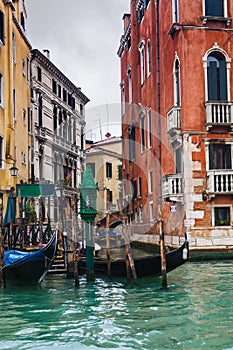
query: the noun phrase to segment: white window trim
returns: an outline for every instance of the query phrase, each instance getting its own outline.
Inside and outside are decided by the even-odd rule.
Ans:
[[[131,67],[129,67],[127,68],[128,84],[129,100],[129,104],[133,103],[132,102],[132,72]]]
[[[153,192],[153,174],[152,170],[149,170],[148,175],[148,194],[152,194]]]
[[[179,4],[178,0],[172,0],[172,23],[178,23],[179,21]],[[175,2],[177,2],[177,15],[175,15]],[[176,18],[177,16],[177,20],[176,22]]]
[[[153,201],[149,201],[149,218],[150,222],[153,222],[154,221],[154,217],[153,213],[154,209],[153,205]],[[151,209],[152,207],[152,211]]]
[[[232,219],[232,205],[230,204],[216,204],[218,205],[213,205],[213,209],[211,214],[211,222],[212,226],[215,226],[215,211],[214,209],[220,207],[226,207],[230,208],[230,225],[224,226],[225,225],[221,226],[216,226],[216,227],[220,228],[225,227],[231,227]]]
[[[138,48],[138,49],[140,53],[140,63],[141,79],[141,85],[143,85],[145,81],[145,40],[146,39],[142,38],[139,43]]]
[[[152,146],[152,111],[150,108],[147,112],[147,126],[148,124],[147,131],[147,144],[149,150]]]
[[[4,77],[2,73],[0,73],[1,77],[0,78],[0,86],[1,84],[0,89],[0,95],[1,93],[0,100],[0,107],[4,107],[4,80],[3,82]]]
[[[147,77],[150,76],[151,72],[151,43],[150,39],[148,39],[147,44]]]
[[[207,68],[207,64],[208,56],[213,52],[219,51],[220,53],[224,55],[226,60],[227,80],[227,101],[229,102],[231,101],[230,86],[230,76],[231,60],[227,53],[222,49],[221,49],[217,43],[215,43],[212,48],[207,51],[204,56],[202,60],[203,62],[204,71],[205,87],[205,101],[208,101],[208,83]]]
[[[176,100],[177,102],[177,97],[176,80],[176,62],[178,59],[179,65],[179,94],[180,106],[181,104],[181,90],[180,81],[181,83],[180,76],[180,62],[179,58],[176,52],[173,66],[173,76],[174,92],[174,106],[177,106]]]

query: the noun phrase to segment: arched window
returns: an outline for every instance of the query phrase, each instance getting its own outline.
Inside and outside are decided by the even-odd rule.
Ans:
[[[179,58],[176,58],[174,68],[174,105],[176,106],[180,106],[180,63],[178,59]]]
[[[226,101],[227,99],[227,78],[226,61],[225,57],[221,52],[217,51],[213,51],[208,55],[207,60],[207,73],[208,95],[208,100],[211,101]]]
[[[148,76],[151,72],[151,47],[150,40],[148,40],[147,43],[147,74]]]

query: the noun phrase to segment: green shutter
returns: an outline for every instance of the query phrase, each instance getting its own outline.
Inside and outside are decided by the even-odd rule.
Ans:
[[[210,60],[208,70],[207,72],[208,76],[208,99],[209,101],[213,100],[215,101],[218,99],[217,94],[217,66],[216,62]]]
[[[222,61],[219,61],[220,81],[220,100],[225,101],[227,100],[227,79],[226,68],[226,64],[225,60],[220,60]]]

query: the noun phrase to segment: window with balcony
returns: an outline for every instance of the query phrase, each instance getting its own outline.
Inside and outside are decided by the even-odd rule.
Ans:
[[[214,226],[229,226],[231,225],[230,210],[230,206],[226,206],[222,207],[215,207],[214,210]]]
[[[232,169],[232,164],[231,149],[231,145],[211,144],[209,146],[209,168],[210,170],[217,169]]]
[[[208,93],[208,101],[227,101],[227,79],[226,60],[224,56],[221,52],[217,51],[213,51],[208,55],[207,62],[207,71]]]

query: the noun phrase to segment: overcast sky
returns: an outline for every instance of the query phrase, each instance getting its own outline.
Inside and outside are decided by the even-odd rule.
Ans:
[[[120,60],[117,54],[121,36],[123,33],[123,23],[122,18],[124,13],[129,13],[129,8],[130,0],[26,0],[27,16],[27,34],[33,48],[41,50],[46,49],[50,49],[50,59],[75,85],[82,88],[82,92],[91,100],[86,106],[87,126],[90,135],[94,138],[99,139],[102,133],[103,138],[108,128],[112,134],[120,135],[120,90],[119,86],[120,80]]]

